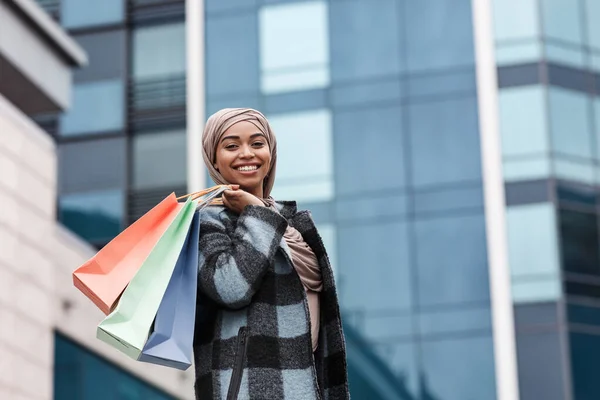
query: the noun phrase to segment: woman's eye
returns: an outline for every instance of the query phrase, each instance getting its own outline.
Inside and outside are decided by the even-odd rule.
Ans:
[[[253,143],[253,146],[257,147],[261,147],[264,146],[264,143],[262,142],[257,142]]]
[[[234,144],[228,144],[230,145],[226,145],[225,148],[229,150],[235,149],[238,146]]]

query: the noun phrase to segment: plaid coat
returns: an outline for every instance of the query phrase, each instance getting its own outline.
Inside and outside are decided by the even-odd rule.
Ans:
[[[200,218],[199,303],[210,307],[197,321],[194,348],[196,380],[195,387],[196,399],[269,399],[328,400],[349,399],[345,345],[336,291],[331,267],[323,243],[308,211],[297,212],[295,202],[277,202],[278,213],[265,207],[249,206],[238,216],[222,207],[212,206],[202,210]],[[283,238],[288,223],[300,232],[317,257],[322,271],[323,291],[320,295],[320,321],[319,346],[313,357],[309,314],[304,289],[291,261],[291,254]]]

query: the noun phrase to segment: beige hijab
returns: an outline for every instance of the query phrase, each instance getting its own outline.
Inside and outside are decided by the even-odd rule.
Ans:
[[[205,126],[202,138],[203,150],[203,157],[209,173],[215,184],[228,185],[232,183],[226,181],[220,173],[215,169],[214,164],[216,160],[216,152],[218,144],[222,137],[225,131],[235,124],[242,121],[247,121],[255,125],[260,132],[265,135],[271,154],[271,161],[269,171],[263,182],[263,197],[268,198],[272,190],[275,179],[277,152],[277,145],[275,136],[266,118],[263,114],[256,110],[248,108],[228,108],[218,111],[209,117]]]

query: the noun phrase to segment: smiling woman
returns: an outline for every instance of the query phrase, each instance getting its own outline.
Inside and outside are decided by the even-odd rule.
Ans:
[[[349,399],[345,345],[333,274],[325,248],[309,212],[297,212],[296,202],[276,202],[270,195],[275,179],[277,152],[276,138],[267,120],[260,112],[250,109],[224,109],[211,116],[207,122],[203,136],[203,158],[215,183],[232,185],[232,189],[223,193],[223,206],[211,206],[200,211],[199,267],[198,298],[211,310],[208,317],[197,324],[194,345],[196,376],[196,399],[241,399],[258,398],[281,399]]]

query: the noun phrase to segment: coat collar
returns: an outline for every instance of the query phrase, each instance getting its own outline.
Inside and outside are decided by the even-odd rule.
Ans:
[[[282,216],[288,220],[293,219],[297,213],[297,205],[296,201],[277,201],[276,200],[275,205],[277,209]]]

